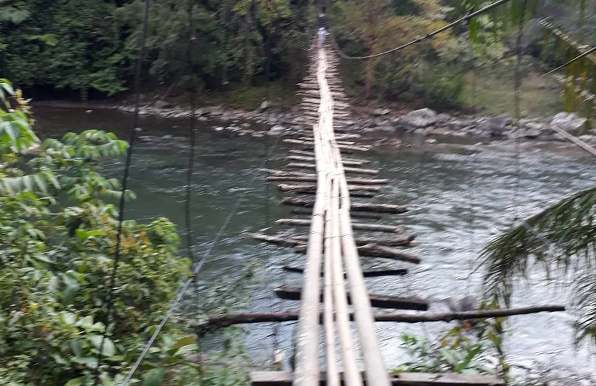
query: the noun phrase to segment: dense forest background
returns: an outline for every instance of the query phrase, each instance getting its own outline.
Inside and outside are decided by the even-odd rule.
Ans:
[[[158,93],[177,93],[190,83],[205,91],[228,91],[274,85],[290,95],[305,71],[306,55],[316,27],[317,5],[309,0],[219,0],[184,1],[164,0],[154,2],[151,9],[147,60],[143,69],[146,91]],[[142,22],[143,2],[139,0],[122,1],[74,0],[0,0],[0,72],[31,95],[41,97],[98,98],[124,93],[130,88]],[[459,105],[470,71],[476,69],[490,73],[509,74],[514,55],[515,27],[505,16],[485,15],[467,26],[463,25],[422,44],[379,59],[345,63],[344,79],[351,95],[360,99],[421,100],[432,105]],[[334,36],[342,49],[352,55],[376,53],[403,43],[438,28],[468,12],[490,2],[479,0],[334,0],[318,2],[324,4]],[[556,18],[556,24],[581,44],[594,41],[594,3],[582,1],[565,2],[546,0],[539,2],[529,19],[536,21],[546,15]],[[546,70],[564,61],[573,51],[555,55],[549,49],[555,43],[544,40],[545,33],[535,23],[528,23],[524,49],[530,61],[534,60]],[[192,36],[193,63],[188,62],[187,50]]]

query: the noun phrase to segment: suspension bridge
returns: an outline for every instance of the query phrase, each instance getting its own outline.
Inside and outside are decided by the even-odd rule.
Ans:
[[[429,314],[429,302],[416,296],[405,297],[369,293],[365,280],[370,277],[407,275],[408,269],[401,267],[365,271],[361,267],[361,259],[387,259],[405,264],[419,264],[421,259],[405,250],[416,238],[401,227],[373,222],[387,215],[397,215],[408,210],[404,206],[361,201],[376,196],[389,180],[378,178],[380,171],[367,167],[368,161],[363,157],[370,147],[356,143],[361,135],[345,130],[345,123],[349,121],[350,111],[336,68],[338,60],[333,47],[324,41],[324,34],[320,34],[313,45],[309,75],[299,85],[305,124],[312,129],[311,133],[288,138],[283,141],[295,147],[289,151],[287,170],[268,170],[270,183],[276,183],[280,191],[289,196],[280,202],[293,207],[297,218],[276,220],[276,225],[310,229],[307,235],[269,234],[252,234],[253,239],[290,248],[305,255],[304,266],[284,266],[285,272],[303,274],[302,288],[282,286],[274,291],[280,299],[301,302],[299,312],[271,313],[246,313],[212,316],[207,323],[211,328],[241,324],[297,321],[294,371],[255,371],[251,373],[251,384],[257,386],[274,386],[281,385],[312,386],[323,384],[330,386],[445,385],[503,385],[504,381],[495,376],[450,374],[403,373],[392,377],[386,368],[377,337],[375,323],[382,322],[414,323],[477,319],[563,310],[561,306],[545,306],[498,310],[470,310],[440,314]],[[418,311],[417,313],[391,313],[375,314],[372,308]],[[355,235],[355,231],[363,231],[365,235]]]
[[[300,301],[300,309],[286,312],[224,314],[209,316],[197,330],[199,336],[206,331],[238,324],[296,322],[295,357],[288,371],[253,371],[250,376],[253,386],[293,385],[298,386],[345,386],[504,385],[504,380],[496,376],[478,375],[408,373],[390,374],[383,358],[376,330],[378,323],[420,323],[462,321],[546,312],[564,311],[565,307],[549,305],[507,309],[462,309],[444,313],[429,312],[429,301],[412,294],[408,297],[368,293],[366,278],[409,275],[408,265],[419,264],[422,259],[406,250],[417,237],[400,226],[381,224],[385,217],[407,212],[408,208],[401,205],[365,201],[377,196],[389,181],[378,177],[382,171],[369,168],[366,153],[371,147],[358,143],[361,135],[347,129],[350,118],[349,100],[345,95],[337,69],[338,58],[359,60],[389,54],[422,41],[509,1],[498,0],[431,33],[388,51],[368,56],[352,57],[342,52],[334,38],[321,30],[311,46],[309,73],[299,85],[303,123],[311,132],[282,139],[293,148],[288,152],[286,170],[267,170],[269,183],[274,183],[286,197],[280,203],[293,207],[294,218],[277,219],[276,224],[280,227],[289,226],[293,229],[309,229],[307,234],[250,234],[256,240],[290,248],[304,255],[303,264],[282,267],[287,274],[302,274],[302,287],[281,286],[275,290],[275,295],[290,302]],[[191,277],[183,283],[171,305],[121,385],[128,385],[164,326],[172,316],[211,253],[212,247],[195,265]],[[363,270],[360,262],[364,259],[386,259],[400,264],[392,268]],[[190,252],[190,195],[194,152],[190,151],[187,189],[187,236]],[[138,115],[138,99],[121,191],[125,192]],[[144,31],[135,82],[138,95],[140,64],[143,60],[149,3],[145,1]],[[212,245],[216,244],[239,207],[240,199],[225,220]],[[194,99],[191,98],[190,139],[194,150]],[[596,155],[595,149],[573,137],[568,139],[590,153]],[[120,201],[120,223],[123,219],[124,202]],[[191,53],[192,34],[189,38],[189,58]],[[377,312],[372,309],[388,309],[393,311]],[[100,348],[98,362],[102,360]],[[117,270],[117,258],[113,276]]]

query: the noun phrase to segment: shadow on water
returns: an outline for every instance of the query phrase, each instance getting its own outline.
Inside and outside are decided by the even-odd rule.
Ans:
[[[391,294],[413,294],[436,301],[430,309],[441,310],[441,300],[454,296],[479,295],[481,290],[481,272],[472,273],[476,265],[475,257],[488,240],[513,222],[513,218],[526,216],[570,193],[596,184],[596,170],[592,159],[573,153],[545,152],[535,147],[523,147],[519,159],[512,148],[477,147],[467,146],[464,151],[438,150],[386,150],[371,154],[372,166],[382,169],[381,176],[392,181],[377,200],[387,203],[406,204],[411,210],[406,214],[389,218],[397,224],[403,224],[418,235],[417,246],[412,250],[424,260],[405,277],[369,279],[370,291]],[[283,273],[280,268],[283,264],[301,265],[302,257],[281,249],[253,242],[242,234],[272,225],[274,219],[289,216],[289,210],[278,205],[278,194],[275,187],[266,183],[264,173],[258,172],[276,138],[231,137],[210,130],[200,130],[197,140],[197,159],[193,190],[194,249],[199,258],[208,249],[220,226],[238,199],[242,199],[240,208],[209,260],[200,279],[199,289],[215,284],[232,287],[250,265],[256,277],[246,283],[247,303],[245,309],[256,311],[297,309],[298,304],[279,301],[272,296],[272,290],[278,283],[299,284],[300,276]],[[139,198],[128,205],[128,218],[145,219],[163,215],[182,225],[187,144],[186,121],[144,117],[141,122],[142,131],[132,167],[131,187]],[[513,317],[508,324],[506,347],[510,362],[531,367],[534,361],[573,369],[581,373],[596,368],[594,357],[586,350],[574,350],[571,314],[560,313]],[[90,113],[76,109],[36,108],[36,118],[45,134],[55,136],[65,131],[92,128],[111,130],[123,137],[130,121],[128,114],[107,110],[96,110]],[[525,284],[519,283],[514,305],[561,303],[565,300],[567,283],[563,281],[550,282],[537,274]],[[432,336],[446,327],[439,323],[423,326],[384,323],[378,327],[387,364],[394,366],[404,361],[399,338],[403,332]],[[272,357],[272,325],[251,325],[246,336],[247,347],[255,367],[263,366]],[[192,318],[206,294],[196,288],[187,298],[184,310]],[[280,348],[291,354],[292,324],[286,324],[279,329]],[[288,148],[280,146],[275,149],[269,167],[281,166]],[[119,160],[105,165],[110,174],[119,175],[122,165]],[[223,297],[234,303],[234,294],[223,291]],[[227,304],[223,298],[217,301]]]

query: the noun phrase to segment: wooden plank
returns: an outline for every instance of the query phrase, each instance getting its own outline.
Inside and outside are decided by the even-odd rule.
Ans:
[[[382,217],[382,215],[374,213],[357,212],[354,212],[351,214],[352,218],[355,218],[371,220],[380,220]],[[312,213],[312,211],[308,209],[304,208],[297,208],[299,207],[291,209],[291,213],[297,215],[305,215],[310,216]]]
[[[405,207],[398,205],[385,204],[363,203],[351,203],[350,208],[351,211],[355,211],[374,212],[382,213],[399,214],[407,212],[407,210]],[[282,200],[281,203],[285,205],[305,207],[313,207],[316,201],[294,197],[290,197]],[[349,197],[349,194],[346,195]]]
[[[312,175],[302,174],[294,172],[288,172],[283,175],[273,175],[266,178],[269,181],[275,181],[298,182],[316,182],[316,177]],[[389,181],[385,179],[376,179],[354,178],[347,178],[347,183],[355,185],[386,185]]]
[[[563,312],[566,310],[564,306],[556,305],[544,305],[542,306],[522,307],[518,308],[489,310],[482,310],[455,312],[437,313],[389,313],[385,312],[374,315],[375,322],[394,323],[423,323],[438,322],[447,323],[452,321],[471,320],[508,317],[518,315],[536,314],[546,312],[550,313],[555,312]],[[292,311],[290,312],[268,313],[246,313],[226,314],[214,316],[210,316],[207,320],[196,326],[199,331],[211,328],[224,328],[232,325],[280,322],[292,322],[298,319],[298,313]]]
[[[379,174],[379,171],[375,169],[368,169],[357,167],[344,167],[344,171],[350,173],[360,174],[375,175]],[[315,170],[316,166],[310,163],[296,162],[291,162],[286,166],[289,168],[302,169],[311,170]]]
[[[367,278],[381,277],[388,276],[402,276],[408,273],[408,269],[376,269],[374,270],[363,271],[363,276]],[[301,274],[305,271],[302,267],[285,266],[281,268],[287,272],[292,273],[296,273]]]
[[[316,184],[298,184],[294,185],[286,184],[279,184],[278,189],[283,192],[302,191],[309,190],[315,192],[316,190]],[[377,193],[382,189],[378,186],[366,186],[350,185],[349,187],[350,191],[363,191]]]
[[[360,257],[366,257],[381,258],[393,260],[406,262],[414,264],[420,264],[421,259],[414,255],[410,253],[404,252],[395,248],[385,246],[376,244],[368,244],[366,245],[358,246],[357,249]],[[300,253],[305,253],[305,248],[301,246],[294,247],[294,252]]]
[[[367,231],[375,232],[394,233],[403,234],[404,232],[403,228],[399,226],[391,225],[386,225],[370,223],[352,223],[353,229]],[[310,226],[310,220],[302,219],[280,219],[275,222],[280,225],[299,226]]]
[[[501,379],[495,376],[470,374],[461,374],[447,373],[443,374],[421,373],[402,373],[397,376],[392,376],[390,380],[393,386],[504,386],[505,382]],[[293,381],[293,376],[291,372],[281,371],[254,371],[250,373],[251,385],[256,386],[291,386]],[[327,385],[323,381],[320,385]]]
[[[284,247],[304,247],[308,240],[308,236],[296,235],[294,236],[285,234],[273,235],[269,235],[254,233],[249,233],[248,236],[256,240]],[[383,247],[410,246],[416,235],[411,235],[409,236],[402,236],[391,239],[387,238],[358,237],[354,238],[356,243],[359,247],[364,246],[369,246],[372,244]]]
[[[428,310],[429,304],[426,300],[414,297],[404,297],[387,295],[375,294],[370,293],[369,295],[370,302],[373,307],[391,309],[413,310],[420,311],[424,311]],[[287,286],[282,286],[274,289],[274,293],[280,298],[286,300],[300,300],[301,298],[302,289],[300,288]],[[350,295],[344,292],[341,296],[346,297],[348,304],[351,304]],[[322,292],[319,300],[324,301],[323,294]],[[341,271],[336,274],[341,275]]]

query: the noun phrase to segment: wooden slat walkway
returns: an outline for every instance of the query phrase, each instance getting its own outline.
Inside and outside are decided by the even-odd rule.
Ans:
[[[506,384],[496,376],[452,374],[451,373],[443,374],[421,373],[402,373],[390,378],[392,386],[502,386]],[[294,380],[292,373],[281,371],[262,371],[252,373],[252,386],[291,386]]]
[[[365,379],[368,386],[390,386],[390,380],[382,358],[375,330],[371,303],[365,284],[356,243],[354,238],[350,213],[352,204],[341,153],[341,149],[354,150],[359,148],[350,144],[338,144],[334,129],[334,96],[330,88],[328,70],[331,66],[328,51],[320,41],[316,48],[315,67],[316,78],[304,84],[305,88],[312,84],[314,91],[318,90],[318,121],[313,125],[312,142],[304,142],[314,148],[316,175],[316,193],[310,225],[310,235],[308,240],[297,339],[296,368],[292,383],[296,386],[318,386],[321,379],[319,356],[320,342],[319,318],[321,298],[323,293],[323,313],[327,375],[326,381],[329,386],[340,386],[339,361],[343,366],[343,378],[346,386],[362,386]],[[352,305],[357,335],[353,337],[348,302]],[[358,359],[364,362],[364,376],[359,372]],[[323,288],[321,289],[321,268],[323,264]],[[360,354],[355,350],[360,347]]]
[[[387,294],[369,294],[363,279],[389,275],[406,275],[408,270],[398,266],[365,271],[360,267],[361,258],[390,260],[408,264],[420,264],[421,258],[403,250],[411,245],[417,237],[400,226],[370,222],[388,215],[399,215],[408,209],[399,205],[352,202],[351,197],[374,197],[389,180],[373,178],[379,171],[368,167],[369,161],[358,157],[344,158],[344,154],[369,151],[370,147],[357,144],[360,134],[343,131],[349,119],[349,106],[333,67],[337,61],[331,49],[320,43],[314,45],[309,75],[299,85],[304,96],[302,107],[306,124],[311,125],[312,132],[285,139],[284,143],[300,148],[289,151],[287,170],[266,170],[269,174],[268,181],[277,182],[279,190],[288,196],[280,203],[296,207],[291,213],[305,217],[276,220],[276,225],[284,228],[310,229],[308,233],[250,234],[254,239],[280,246],[293,248],[294,252],[306,254],[304,266],[284,267],[285,271],[303,275],[302,288],[279,286],[273,293],[286,301],[300,301],[300,312],[229,314],[210,318],[207,325],[223,327],[235,324],[298,321],[296,337],[294,372],[252,372],[251,385],[335,386],[444,385],[502,385],[503,381],[491,376],[444,374],[402,374],[398,377],[390,377],[382,359],[374,322],[413,323],[479,319],[543,312],[557,312],[565,309],[559,305],[496,310],[469,310],[440,314],[427,314],[428,303],[414,296],[406,298]],[[371,307],[416,310],[417,314],[373,314]],[[354,230],[362,232],[355,238]],[[353,222],[351,217],[358,217],[359,221]]]

